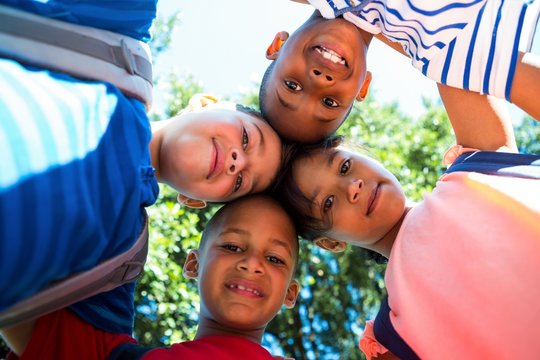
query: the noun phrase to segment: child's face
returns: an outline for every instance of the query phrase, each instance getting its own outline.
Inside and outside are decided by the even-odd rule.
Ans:
[[[199,286],[201,298],[201,316],[213,320],[222,326],[248,330],[263,328],[278,312],[283,304],[290,306],[294,304],[298,290],[297,285],[292,278],[298,251],[298,243],[295,230],[291,221],[284,211],[268,200],[257,197],[241,204],[239,208],[226,215],[213,232],[201,252],[199,260]]]
[[[164,135],[160,153],[161,175],[167,183],[187,197],[211,201],[228,201],[247,194],[265,190],[273,180],[279,168],[281,159],[281,142],[278,136],[268,123],[259,118],[234,109],[210,106],[201,110],[185,113],[176,118]]]
[[[313,207],[310,215],[316,218],[329,221],[331,228],[325,235],[335,239],[345,241],[353,245],[371,249],[401,218],[405,210],[405,197],[400,185],[395,177],[377,161],[367,156],[348,150],[342,147],[317,152],[311,157],[300,160],[294,165],[293,176],[300,189],[305,196],[313,201]]]
[[[260,102],[264,102],[265,114],[271,124],[282,137],[293,141],[304,142],[314,142],[334,132],[344,120],[356,98],[360,98],[359,92],[366,76],[365,47],[358,30],[354,25],[343,19],[326,20],[316,16],[310,20],[288,38],[277,53],[274,68],[265,85],[264,97]]]

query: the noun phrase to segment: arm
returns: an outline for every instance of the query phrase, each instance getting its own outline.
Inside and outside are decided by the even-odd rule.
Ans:
[[[487,151],[495,151],[499,150],[503,151],[516,152],[517,148],[509,112],[504,101],[499,99],[469,91],[455,88],[440,84],[437,84],[440,95],[445,107],[454,130],[457,144],[466,147]]]
[[[485,151],[503,151],[516,152],[517,148],[510,116],[504,100],[461,89],[437,83],[438,90],[455,133],[456,144]],[[402,47],[397,43],[391,42],[381,34],[377,34],[376,38],[403,55],[407,56]]]
[[[6,343],[17,356],[20,356],[23,352],[31,337],[33,329],[35,324],[35,320],[31,320],[8,328],[0,329],[0,334]]]

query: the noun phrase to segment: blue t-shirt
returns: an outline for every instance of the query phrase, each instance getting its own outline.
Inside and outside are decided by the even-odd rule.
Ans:
[[[32,0],[0,0],[0,4],[11,6],[40,15],[68,22],[107,30],[129,36],[142,41],[148,42],[151,38],[149,30],[156,15],[157,0],[59,0],[40,1]]]
[[[158,194],[158,187],[152,166],[148,147],[151,136],[150,124],[143,103],[125,96],[113,85],[104,82],[84,81],[63,74],[22,65],[12,60],[0,58],[0,203],[0,311],[37,292],[51,282],[79,271],[91,268],[100,262],[124,251],[134,243],[142,227],[144,207],[154,204]],[[56,18],[115,31],[143,40],[149,40],[148,30],[155,16],[156,1],[8,1],[0,2]],[[106,331],[130,333],[133,325],[134,309],[133,300],[134,284],[129,284],[76,304],[71,308],[80,316],[93,325]]]

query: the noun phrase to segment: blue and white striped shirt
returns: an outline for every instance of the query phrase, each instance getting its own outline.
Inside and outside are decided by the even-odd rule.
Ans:
[[[519,51],[529,51],[531,46],[540,11],[540,0],[534,0],[370,0],[365,1],[349,0],[310,0],[311,4],[317,8],[325,18],[343,17],[365,31],[375,34],[381,33],[391,41],[399,43],[410,57],[414,67],[431,79],[443,84],[509,99],[513,76]]]

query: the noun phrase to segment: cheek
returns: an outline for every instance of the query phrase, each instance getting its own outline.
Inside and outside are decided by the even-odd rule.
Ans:
[[[365,233],[367,229],[367,225],[364,220],[360,216],[356,216],[355,212],[347,211],[343,211],[334,215],[332,230],[333,233],[339,234],[348,238],[356,237]]]
[[[232,187],[231,177],[222,175],[219,179],[211,183],[198,184],[197,195],[199,199],[216,202],[227,201],[226,196],[229,194]]]

